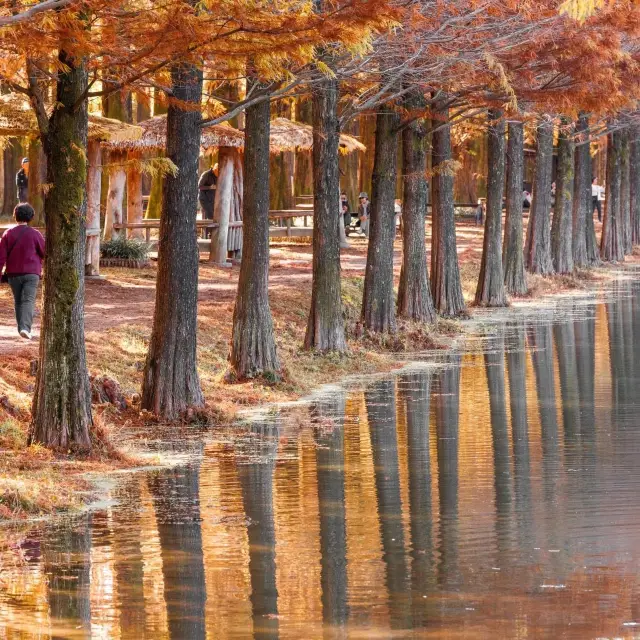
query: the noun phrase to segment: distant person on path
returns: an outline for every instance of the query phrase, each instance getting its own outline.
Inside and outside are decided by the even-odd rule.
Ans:
[[[0,274],[4,268],[1,282],[8,282],[13,292],[18,332],[25,339],[30,340],[36,298],[36,294],[42,271],[42,264],[45,252],[45,244],[44,239],[40,232],[30,227],[29,223],[36,213],[29,203],[21,203],[14,208],[14,215],[17,225],[5,232],[0,241]]]
[[[361,192],[359,195],[358,217],[360,221],[360,225],[361,233],[365,235],[365,237],[369,238],[369,223],[371,207],[371,203],[369,201],[367,192]]]
[[[399,198],[394,201],[394,222],[396,230],[401,229],[402,219],[402,202]]]
[[[342,202],[341,209],[341,213],[343,216],[345,230],[345,234],[348,236],[350,234],[351,216],[348,203]]]
[[[486,199],[483,198],[479,198],[475,214],[475,223],[478,227],[483,224],[485,215],[486,207]]]
[[[523,208],[529,209],[531,207],[532,199],[532,195],[529,191],[525,190],[523,192]]]
[[[17,194],[19,203],[26,203],[28,199],[28,186],[29,164],[29,158],[23,158],[21,164],[21,169],[17,172],[16,177]]]
[[[601,202],[604,191],[604,187],[598,184],[597,176],[592,178],[592,210],[591,215],[593,215],[593,211],[597,209],[598,221],[602,223],[602,207]]]
[[[340,197],[341,211],[346,204],[347,207],[349,212],[350,210],[351,212],[351,207],[349,202],[348,197],[345,191],[342,191]]]

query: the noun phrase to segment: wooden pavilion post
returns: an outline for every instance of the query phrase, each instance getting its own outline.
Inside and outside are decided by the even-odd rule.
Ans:
[[[118,151],[111,151],[109,155],[109,163],[113,165],[110,170],[109,175],[109,187],[107,201],[107,205],[105,217],[104,241],[119,237],[121,231],[113,230],[113,224],[122,224],[123,218],[123,202],[126,180],[126,172],[122,164],[126,157],[126,152]]]
[[[214,210],[214,221],[218,223],[218,227],[211,236],[211,247],[209,261],[220,266],[232,266],[228,259],[228,236],[233,196],[234,174],[234,161],[235,149],[228,147],[221,147],[219,151],[218,164],[218,180]]]
[[[89,140],[87,154],[88,163],[87,180],[86,248],[85,253],[85,277],[97,277],[100,273],[100,213],[102,158],[102,152],[99,140]]]
[[[138,223],[142,222],[143,218],[142,174],[138,166],[129,166],[127,170],[127,223]],[[144,229],[129,229],[127,235],[128,238],[144,239]],[[128,151],[128,161],[140,159],[140,153],[135,151]]]

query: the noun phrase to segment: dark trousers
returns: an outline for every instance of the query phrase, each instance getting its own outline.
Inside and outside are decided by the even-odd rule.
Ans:
[[[602,219],[602,211],[601,202],[596,195],[592,199],[593,206],[592,207],[592,216],[594,210],[597,210],[598,215],[598,219],[601,223]]]
[[[25,330],[31,332],[34,313],[37,289],[40,279],[38,275],[32,274],[17,276],[9,276],[8,280],[14,296],[16,320],[19,331]]]

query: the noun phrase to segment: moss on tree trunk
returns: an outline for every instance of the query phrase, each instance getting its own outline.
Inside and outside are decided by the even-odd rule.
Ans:
[[[199,257],[196,234],[198,163],[201,133],[201,113],[199,109],[202,93],[202,71],[191,63],[173,65],[171,72],[173,97],[196,106],[191,110],[184,110],[172,105],[168,109],[166,154],[179,170],[176,176],[169,175],[165,177],[158,255],[158,270],[153,328],[145,366],[142,393],[142,407],[170,420],[175,419],[192,407],[201,407],[204,403],[197,368],[197,331],[198,275]]]
[[[640,127],[637,126],[632,128],[630,136],[630,209],[632,236],[632,246],[640,245]]]
[[[86,100],[77,108],[76,103],[88,84],[84,61],[71,58],[61,49],[59,59],[65,70],[58,73],[56,106],[50,118],[43,141],[47,162],[47,181],[52,185],[45,199],[47,249],[44,264],[44,294],[38,370],[32,410],[32,422],[29,441],[60,449],[90,450],[91,446],[89,430],[92,424],[90,389],[86,361],[84,333],[84,289],[86,182],[87,173],[86,158],[88,121]]]
[[[482,258],[479,278],[475,301],[477,305],[496,307],[506,305],[506,297],[502,264],[502,206],[504,186],[505,158],[505,123],[502,111],[490,109],[488,115],[488,159],[487,204]]]

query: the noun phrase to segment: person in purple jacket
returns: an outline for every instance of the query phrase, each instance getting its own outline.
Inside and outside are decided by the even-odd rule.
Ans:
[[[4,233],[0,241],[0,274],[4,270],[3,280],[9,283],[14,295],[16,319],[20,336],[30,340],[37,290],[42,271],[42,266],[45,250],[45,243],[42,234],[38,231],[29,227],[29,223],[33,218],[35,213],[33,207],[27,203],[21,203],[14,208],[14,215],[17,225]]]

